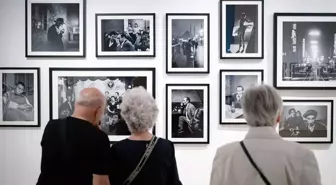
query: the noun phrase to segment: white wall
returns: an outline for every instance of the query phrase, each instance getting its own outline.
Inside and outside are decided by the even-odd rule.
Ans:
[[[41,90],[42,100],[41,104],[42,128],[14,128],[0,129],[0,185],[31,185],[35,183],[39,173],[41,152],[39,143],[46,123],[49,118],[49,94],[48,67],[114,67],[118,66],[131,67],[157,67],[157,97],[161,111],[157,134],[164,137],[165,111],[165,83],[184,82],[196,82],[211,83],[210,103],[211,144],[207,145],[176,146],[176,154],[180,175],[184,185],[205,185],[209,184],[212,161],[217,147],[226,143],[243,139],[247,130],[246,126],[219,126],[219,69],[243,68],[250,69],[265,69],[265,83],[272,83],[273,49],[273,12],[335,12],[336,0],[313,0],[265,0],[265,57],[264,61],[256,60],[237,61],[229,60],[219,60],[219,0],[130,0],[126,1],[114,0],[87,0],[87,57],[83,59],[64,60],[50,59],[25,59],[25,0],[0,0],[0,66],[13,67],[19,66],[28,67],[41,67]],[[165,74],[165,13],[210,13],[211,73],[207,75],[169,76]],[[139,13],[137,12],[149,13],[156,12],[156,59],[95,59],[95,13]],[[336,181],[335,171],[336,161],[336,145],[305,145],[314,150],[319,162],[324,185],[334,185]],[[283,91],[282,94],[288,96],[332,96],[336,91]]]

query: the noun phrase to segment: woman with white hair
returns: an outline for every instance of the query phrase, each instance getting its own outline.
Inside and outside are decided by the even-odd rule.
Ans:
[[[243,141],[225,145],[219,148],[214,159],[210,185],[279,185],[321,185],[321,181],[319,169],[316,159],[313,152],[296,143],[283,140],[275,130],[279,122],[282,109],[282,99],[273,87],[265,85],[261,85],[252,87],[246,90],[243,96],[242,102],[244,117],[250,127],[248,132]]]
[[[110,182],[114,185],[182,185],[179,179],[175,156],[174,146],[173,143],[167,140],[153,136],[149,131],[153,128],[154,124],[157,120],[158,110],[155,100],[143,87],[137,87],[126,92],[123,97],[123,100],[120,106],[121,111],[121,115],[125,121],[129,130],[132,133],[130,137],[113,145],[110,150],[111,167],[110,174]]]

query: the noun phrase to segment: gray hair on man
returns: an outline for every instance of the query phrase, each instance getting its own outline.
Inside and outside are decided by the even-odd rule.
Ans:
[[[130,132],[133,133],[137,133],[149,131],[149,129],[153,127],[157,118],[158,112],[159,111],[155,100],[151,94],[146,90],[142,87],[136,87],[126,92],[123,96],[123,100],[120,106],[121,111],[121,115],[124,119],[127,125]]]
[[[245,92],[243,96],[242,103],[244,117],[246,120],[248,125],[253,127],[268,126],[275,126],[278,117],[282,110],[283,102],[281,97],[278,93],[276,89],[268,85],[259,85],[248,88]]]

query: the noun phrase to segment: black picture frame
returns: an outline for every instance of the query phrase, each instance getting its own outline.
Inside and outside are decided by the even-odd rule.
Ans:
[[[78,15],[81,17],[82,15],[83,20],[82,22],[83,26],[78,29],[82,28],[83,31],[80,33],[83,35],[78,37],[83,39],[81,40],[80,41],[78,54],[68,55],[67,52],[63,52],[63,54],[54,54],[58,52],[46,51],[46,53],[51,53],[49,54],[34,54],[34,51],[30,51],[28,46],[33,43],[31,42],[32,38],[28,38],[33,36],[28,34],[31,33],[27,30],[31,29],[31,24],[27,23],[32,20],[29,20],[29,18],[28,13],[32,12],[28,12],[29,6],[30,1],[35,1],[33,0],[25,0],[25,57],[28,58],[85,58],[86,56],[86,0],[76,0],[78,1],[82,1],[78,4],[82,4],[83,8],[78,11],[83,13]],[[53,0],[48,0],[42,3],[41,1],[36,1],[36,3],[46,4],[49,3],[53,3]],[[72,3],[71,1],[69,2],[60,3],[58,4],[63,4]],[[82,51],[79,50],[82,48]],[[45,52],[41,52],[39,53],[43,53]]]
[[[156,20],[155,18],[157,14],[153,13],[98,13],[96,14],[95,15],[95,19],[96,21],[95,26],[96,36],[95,34],[96,42],[96,56],[97,58],[102,57],[119,57],[123,58],[128,57],[128,58],[133,57],[145,57],[149,58],[152,57],[156,57],[156,23],[155,25]],[[150,28],[150,43],[153,47],[152,48],[148,54],[140,54],[139,51],[135,52],[133,52],[137,54],[129,54],[129,52],[128,52],[124,54],[108,54],[104,55],[100,54],[101,50],[101,45],[103,44],[101,40],[102,33],[101,28],[99,21],[99,17],[103,17],[104,16],[111,16],[109,17],[123,16],[132,18],[133,17],[150,17],[152,20]]]
[[[327,125],[327,134],[329,137],[327,136],[325,140],[321,140],[315,139],[319,137],[310,137],[311,140],[309,140],[309,137],[283,137],[279,129],[279,134],[283,139],[296,142],[298,143],[307,144],[332,144],[333,142],[333,131],[334,125],[333,127],[334,121],[334,98],[330,97],[326,98],[327,97],[320,98],[318,97],[306,99],[302,98],[293,98],[283,97],[284,110],[282,114],[287,114],[287,111],[296,106],[293,105],[285,105],[288,103],[293,104],[297,103],[298,105],[297,106],[310,106],[305,104],[313,103],[315,107],[319,102],[323,105],[328,104],[330,104],[329,106],[327,105],[327,116],[330,121],[326,121],[331,124]],[[303,115],[304,117],[304,112],[300,112],[302,117]],[[280,125],[281,126],[283,121],[284,120],[281,120]],[[286,106],[290,107],[289,108],[286,109]],[[282,115],[282,118],[286,116]],[[297,108],[294,109],[297,110]],[[301,111],[303,110],[298,110]]]
[[[166,85],[166,139],[168,139],[174,143],[175,144],[209,144],[210,142],[210,89],[210,85],[208,84],[198,84],[194,83],[182,84],[175,84],[169,83],[167,84]],[[206,110],[206,114],[204,110],[203,114],[203,119],[208,123],[204,124],[203,125],[203,137],[200,139],[195,137],[185,138],[181,138],[175,139],[178,137],[170,137],[169,130],[173,131],[172,130],[172,129],[173,128],[169,129],[169,125],[173,124],[168,122],[171,120],[169,110],[171,102],[169,102],[169,91],[172,90],[177,90],[177,87],[182,90],[203,90],[203,101],[202,103],[203,109],[207,109]],[[175,89],[168,89],[171,87],[175,87]],[[208,106],[204,107],[205,103]],[[189,138],[189,141],[182,141],[184,140],[188,140]],[[204,115],[207,115],[205,119]],[[181,141],[176,141],[176,140],[180,140]],[[205,132],[205,128],[207,128],[206,130]]]
[[[220,19],[219,17],[220,24],[219,22],[220,28],[220,50],[219,55],[220,53],[220,59],[264,59],[264,0],[220,0],[219,7],[220,5]],[[224,16],[223,13],[224,12],[223,7],[224,3],[227,3],[231,5],[245,5],[240,2],[245,2],[249,5],[252,5],[251,2],[255,2],[259,7],[258,3],[261,3],[260,6],[261,13],[258,12],[260,19],[258,17],[258,23],[261,21],[261,24],[258,24],[258,25],[259,29],[257,30],[261,29],[261,33],[258,32],[259,37],[258,38],[259,44],[260,41],[260,48],[258,44],[258,50],[262,50],[259,53],[258,51],[256,56],[247,54],[241,56],[234,54],[229,54],[225,52],[223,52],[223,44],[226,43],[226,38],[224,42],[223,29],[224,24],[226,29],[226,23],[225,18],[228,16]],[[250,54],[254,54],[256,53],[252,53]]]
[[[246,124],[246,120],[242,117],[242,110],[240,107],[239,111],[241,114],[236,118],[232,118],[226,119],[225,116],[225,109],[227,108],[223,108],[223,105],[226,105],[226,101],[230,101],[231,100],[227,100],[225,93],[227,93],[223,89],[223,87],[226,88],[226,84],[223,84],[223,77],[223,73],[234,74],[240,75],[241,76],[251,74],[256,75],[257,73],[257,81],[259,82],[258,85],[260,85],[264,83],[264,70],[255,69],[249,70],[243,69],[239,69],[225,70],[223,69],[219,71],[219,79],[220,77],[219,83],[220,81],[219,88],[220,86],[219,93],[220,98],[219,96],[220,101],[219,108],[220,112],[219,113],[219,121],[220,125],[244,125]],[[244,91],[244,89],[243,85],[244,84],[240,83],[236,85],[242,86]],[[222,97],[225,96],[225,98]]]
[[[41,94],[40,81],[40,68],[34,67],[4,67],[0,68],[0,74],[1,76],[3,73],[1,71],[36,71],[34,75],[34,82],[36,76],[36,88],[34,85],[34,92],[38,93],[36,95],[36,97],[34,94],[34,106],[38,108],[34,109],[36,112],[37,110],[36,120],[36,124],[11,124],[13,125],[8,124],[4,125],[5,124],[0,124],[0,127],[9,127],[13,128],[22,127],[22,128],[27,127],[41,127]],[[25,122],[23,121],[16,121],[19,122]],[[4,83],[2,87],[5,85],[6,86]],[[4,90],[1,87],[2,91]],[[3,106],[2,102],[1,105],[2,106]],[[2,75],[1,78],[2,80]]]
[[[208,13],[166,13],[166,74],[209,74],[210,72],[210,14]],[[169,17],[175,17],[194,17],[196,16],[200,17],[204,16],[206,18],[202,18],[208,23],[204,24],[203,27],[203,32],[205,32],[204,28],[206,24],[206,33],[203,33],[204,35],[206,34],[207,35],[202,37],[207,39],[206,40],[206,44],[204,44],[208,48],[204,48],[204,52],[208,53],[207,54],[204,58],[204,67],[202,68],[191,67],[189,68],[187,67],[179,68],[182,70],[177,70],[175,69],[180,69],[177,67],[170,67],[171,64],[172,66],[172,56],[168,53],[170,53],[168,48],[170,47],[169,45],[173,42],[168,40],[172,40],[169,36],[169,32],[173,29],[169,27]],[[203,38],[203,43],[204,43],[204,39]]]
[[[99,72],[104,73],[109,72],[113,72],[117,73],[117,72],[125,74],[127,72],[129,72],[135,76],[134,73],[139,72],[145,72],[150,74],[152,78],[152,80],[150,84],[152,89],[151,93],[154,98],[156,97],[156,69],[154,68],[128,68],[124,67],[116,68],[64,68],[52,67],[50,68],[49,69],[49,81],[50,85],[49,87],[50,93],[50,97],[49,102],[50,100],[50,119],[58,119],[53,115],[54,109],[54,102],[52,101],[57,101],[56,98],[52,98],[57,95],[55,95],[53,89],[54,76],[53,75],[54,72],[73,72],[70,74],[74,74],[76,72],[84,72],[88,73],[93,72]],[[111,139],[112,136],[108,137],[110,138],[110,143],[113,144],[121,140],[127,138],[125,137],[129,135],[122,135],[120,139]],[[152,132],[155,136],[156,132],[156,128],[154,125]],[[150,87],[148,83],[147,84],[147,88]],[[113,136],[115,137],[119,137],[119,135],[117,136]],[[112,73],[107,73],[110,74],[114,74]],[[91,76],[93,75],[89,75],[87,76]],[[58,77],[60,76],[55,76]]]
[[[273,41],[274,45],[273,47],[274,51],[273,60],[273,84],[275,88],[282,90],[336,90],[336,83],[330,85],[331,83],[324,83],[324,78],[320,75],[323,80],[310,81],[298,80],[289,80],[295,78],[301,78],[302,74],[294,74],[291,69],[295,67],[302,68],[306,69],[306,74],[305,78],[310,77],[307,67],[308,66],[294,66],[296,65],[305,64],[303,63],[289,63],[289,69],[286,62],[286,70],[283,69],[285,64],[283,60],[284,56],[283,45],[283,30],[278,29],[278,25],[283,23],[280,19],[285,19],[287,24],[293,22],[296,26],[301,23],[303,23],[294,19],[301,18],[307,18],[307,20],[311,20],[315,18],[320,18],[319,21],[311,21],[310,24],[315,25],[311,23],[322,22],[324,18],[331,17],[335,18],[335,22],[331,22],[336,24],[336,13],[274,13],[274,34]],[[295,38],[298,61],[300,57],[304,61],[304,56],[300,56],[299,52],[300,47],[302,51],[304,48],[299,45],[303,45],[303,42],[298,39],[297,29],[292,29],[295,33]],[[288,68],[289,76],[285,74]],[[290,51],[286,52],[286,56],[290,54]],[[304,39],[308,42],[308,38],[302,37]],[[330,23],[329,18],[326,22]],[[283,74],[279,77],[279,73]],[[288,80],[284,80],[284,78],[288,78]],[[279,57],[282,59],[279,61]],[[315,82],[318,82],[315,86]],[[324,73],[322,69],[322,74]],[[325,81],[330,82],[330,80]],[[283,24],[281,27],[283,28]],[[328,76],[329,78],[329,71]]]

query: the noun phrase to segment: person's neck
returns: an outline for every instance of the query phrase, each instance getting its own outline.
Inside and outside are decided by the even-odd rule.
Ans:
[[[78,119],[80,119],[90,122],[92,124],[94,124],[94,118],[92,118],[88,116],[84,116],[84,114],[82,115],[83,114],[79,114],[75,112],[76,113],[74,113],[70,116]]]
[[[132,133],[130,137],[127,139],[132,140],[136,140],[138,141],[143,140],[147,141],[152,139],[153,135],[147,131],[144,132]]]

